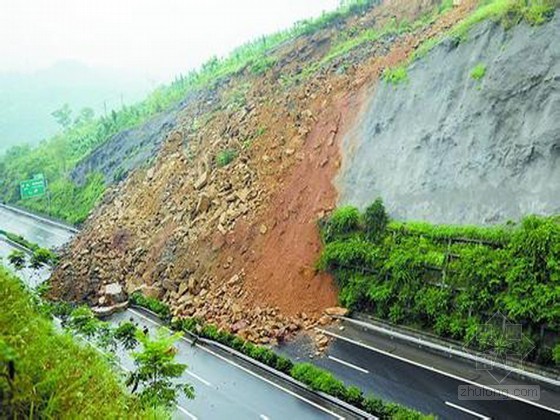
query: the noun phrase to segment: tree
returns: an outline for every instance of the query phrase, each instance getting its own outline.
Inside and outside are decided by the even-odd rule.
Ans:
[[[120,325],[115,329],[114,334],[115,339],[119,341],[126,350],[130,350],[134,348],[138,344],[138,340],[136,338],[137,327],[131,322],[126,322],[118,324]]]
[[[180,332],[169,336],[164,330],[159,330],[155,339],[150,339],[149,335],[140,331],[136,331],[136,338],[143,347],[142,351],[131,353],[138,369],[130,374],[127,385],[132,387],[132,393],[137,392],[143,405],[153,407],[162,406],[170,409],[177,404],[177,399],[182,392],[187,398],[194,398],[194,391],[191,385],[183,383],[177,383],[174,379],[180,378],[186,369],[187,365],[174,362],[177,351],[173,344],[181,337]]]
[[[72,119],[71,116],[72,112],[68,104],[66,102],[62,107],[58,109],[51,113],[51,114],[55,119],[58,124],[64,129],[69,128],[72,123]]]
[[[93,121],[95,114],[93,109],[88,107],[84,107],[79,111],[79,115],[78,116],[75,120],[75,124],[89,123],[89,122]]]
[[[377,198],[366,210],[364,216],[364,221],[366,233],[369,239],[376,242],[384,236],[389,221],[389,217],[386,212],[383,202],[381,198]]]
[[[14,250],[8,255],[8,260],[13,267],[18,271],[22,270],[26,265],[26,260],[25,253],[22,251],[18,250]]]

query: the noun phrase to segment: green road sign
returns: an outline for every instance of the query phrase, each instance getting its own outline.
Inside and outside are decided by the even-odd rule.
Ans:
[[[21,199],[27,199],[35,197],[40,197],[46,195],[46,185],[44,177],[42,174],[34,175],[33,179],[22,181],[20,184],[20,189]]]

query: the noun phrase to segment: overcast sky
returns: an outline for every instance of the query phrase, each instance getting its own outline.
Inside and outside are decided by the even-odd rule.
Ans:
[[[0,72],[11,71],[32,71],[49,66],[60,60],[75,60],[94,67],[106,67],[132,71],[162,81],[170,80],[177,74],[199,65],[213,54],[223,55],[236,46],[257,36],[283,29],[304,18],[318,15],[324,10],[334,9],[338,4],[339,0],[0,0]]]

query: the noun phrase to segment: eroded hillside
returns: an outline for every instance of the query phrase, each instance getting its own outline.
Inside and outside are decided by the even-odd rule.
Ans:
[[[333,183],[348,150],[340,154],[341,140],[364,120],[357,115],[368,104],[385,69],[403,66],[424,41],[437,37],[470,14],[477,2],[463,0],[444,13],[437,13],[440,1],[392,1],[388,1],[359,16],[354,16],[275,48],[273,64],[260,76],[248,68],[201,93],[178,112],[174,131],[166,138],[153,166],[133,172],[123,183],[109,191],[63,259],[53,279],[53,295],[72,300],[85,300],[94,305],[111,304],[104,296],[105,285],[119,281],[129,291],[138,290],[171,303],[177,315],[198,315],[254,341],[271,342],[320,321],[323,309],[337,304],[337,291],[330,277],[314,269],[321,247],[316,221],[334,208],[339,197]],[[395,88],[384,84],[379,91],[403,95],[408,86]],[[363,155],[367,165],[390,158],[384,155],[379,160]],[[430,54],[422,67],[435,58]],[[431,54],[443,54],[441,48]]]

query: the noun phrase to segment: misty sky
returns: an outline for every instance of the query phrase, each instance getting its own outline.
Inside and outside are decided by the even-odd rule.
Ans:
[[[223,55],[236,46],[259,35],[286,28],[296,21],[307,17],[319,15],[323,10],[333,9],[339,4],[338,0],[91,0],[0,0],[0,72],[13,71],[32,71],[50,66],[60,60],[75,60],[93,67],[108,67],[148,76],[158,81],[168,81],[178,74],[199,65],[212,55]]]

